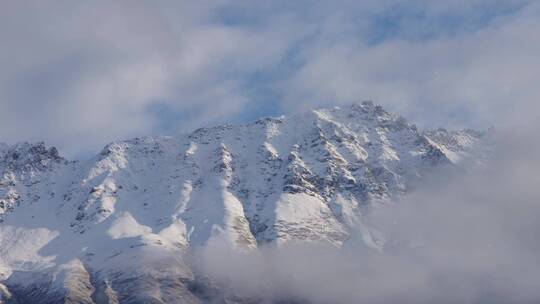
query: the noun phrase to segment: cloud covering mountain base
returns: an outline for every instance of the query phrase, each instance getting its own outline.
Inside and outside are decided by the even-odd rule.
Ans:
[[[370,227],[385,237],[383,249],[379,251],[366,247],[361,237],[353,238],[342,248],[315,245],[295,244],[278,248],[263,248],[254,252],[240,253],[221,248],[207,248],[197,257],[203,273],[219,282],[226,292],[266,303],[279,303],[285,299],[299,303],[537,303],[540,299],[538,276],[540,272],[540,243],[538,239],[540,208],[540,197],[537,189],[540,182],[539,146],[529,136],[514,134],[500,134],[497,154],[484,169],[465,174],[442,174],[388,208],[379,208],[367,216]]]

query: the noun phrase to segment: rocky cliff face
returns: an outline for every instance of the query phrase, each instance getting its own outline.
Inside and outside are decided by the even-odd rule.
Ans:
[[[290,117],[262,119],[250,124],[234,126],[228,125],[199,129],[188,135],[175,137],[149,137],[111,143],[92,159],[83,161],[67,161],[42,143],[34,144],[0,145],[0,300],[9,303],[197,303],[206,301],[198,291],[195,276],[183,257],[192,248],[223,242],[234,248],[255,248],[263,244],[280,244],[290,241],[324,242],[340,246],[347,242],[352,228],[362,223],[362,217],[370,208],[391,203],[441,167],[463,168],[482,161],[489,153],[485,133],[470,130],[450,131],[442,129],[421,131],[401,117],[388,112],[368,101],[348,107],[317,110]],[[366,232],[367,246],[378,247],[383,246]]]

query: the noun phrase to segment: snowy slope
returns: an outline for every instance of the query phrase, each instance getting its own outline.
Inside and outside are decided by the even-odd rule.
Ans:
[[[76,303],[196,303],[202,302],[189,287],[195,277],[182,256],[192,248],[218,242],[243,250],[267,244],[280,244],[290,241],[321,241],[340,246],[348,239],[352,227],[362,224],[362,215],[371,208],[390,203],[422,181],[422,177],[440,167],[460,167],[471,162],[480,163],[489,154],[484,133],[470,130],[452,131],[441,129],[422,132],[403,118],[388,112],[369,101],[343,108],[321,109],[290,117],[267,118],[245,125],[227,125],[199,129],[190,134],[176,137],[147,137],[111,143],[92,159],[83,161],[67,161],[42,143],[32,144],[0,145],[0,298],[15,303],[57,303],[61,301]],[[367,231],[365,239],[368,246],[378,247]]]

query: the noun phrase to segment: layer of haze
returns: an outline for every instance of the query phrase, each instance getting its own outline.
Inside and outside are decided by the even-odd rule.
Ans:
[[[534,133],[520,134],[513,130],[511,134],[499,133],[497,152],[486,168],[469,172],[443,175],[410,194],[393,206],[375,210],[364,218],[365,224],[384,235],[385,243],[381,252],[365,247],[360,237],[353,236],[342,250],[316,245],[293,245],[280,248],[269,248],[250,253],[240,253],[217,247],[209,247],[200,254],[199,266],[202,273],[223,285],[228,294],[246,296],[264,303],[276,303],[292,299],[300,303],[493,303],[538,303],[540,299],[539,283],[540,269],[540,243],[537,238],[540,227],[540,197],[538,189],[540,182],[540,146]]]
[[[540,70],[540,6],[537,1],[517,0],[421,1],[374,0],[360,1],[169,1],[75,1],[57,0],[35,1],[3,1],[0,13],[0,141],[11,143],[26,140],[48,142],[70,158],[95,154],[104,144],[114,140],[149,134],[170,135],[189,132],[201,126],[226,122],[244,122],[263,116],[285,114],[317,107],[371,99],[423,126],[467,127],[484,128],[538,117],[538,82]]]

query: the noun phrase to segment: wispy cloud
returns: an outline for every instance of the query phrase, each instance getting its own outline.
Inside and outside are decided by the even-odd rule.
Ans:
[[[515,109],[534,106],[536,97],[535,82],[538,77],[538,23],[539,9],[537,4],[527,1],[407,1],[380,1],[326,1],[316,3],[305,1],[276,1],[261,3],[246,1],[163,1],[150,4],[142,1],[120,2],[96,1],[81,3],[66,1],[10,2],[0,13],[0,38],[4,47],[0,51],[0,137],[2,141],[45,140],[69,154],[92,153],[111,140],[145,134],[186,132],[201,125],[251,119],[258,115],[297,111],[310,107],[353,101],[359,99],[373,99],[426,125],[453,125],[482,126],[494,124],[510,114],[504,105],[512,100]],[[160,115],[156,107],[174,115]]]
[[[360,98],[371,98],[425,125],[434,126],[440,125],[486,127],[491,124],[505,124],[526,112],[527,108],[534,109],[539,95],[533,84],[538,77],[540,63],[537,56],[540,46],[533,37],[538,33],[539,6],[531,5],[514,14],[495,17],[490,22],[473,30],[450,35],[437,36],[430,39],[411,39],[399,36],[382,41],[374,45],[358,39],[343,38],[328,45],[317,44],[306,49],[301,55],[304,63],[283,85],[286,98],[291,105],[309,107],[311,103],[326,104],[345,102]],[[295,101],[306,101],[304,105]],[[512,107],[507,107],[511,101]]]

